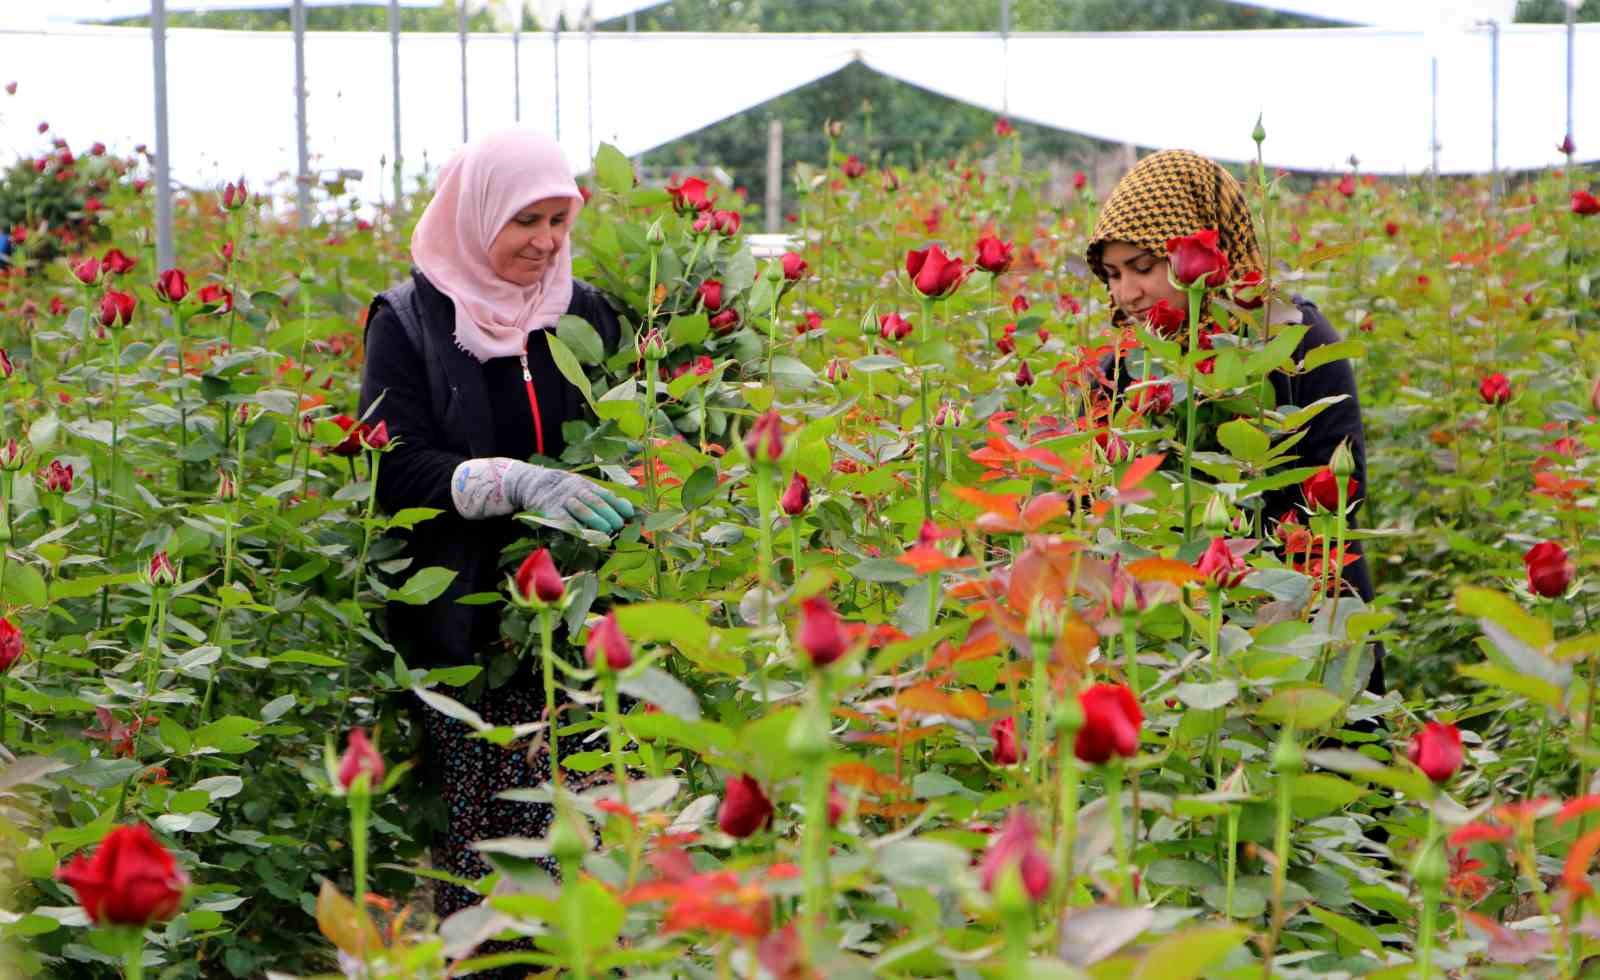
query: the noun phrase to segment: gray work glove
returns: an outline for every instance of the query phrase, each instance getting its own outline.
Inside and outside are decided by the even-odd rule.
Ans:
[[[503,457],[467,459],[457,466],[451,478],[452,500],[458,513],[469,520],[496,517],[527,510],[556,523],[579,523],[595,531],[613,533],[621,529],[626,519],[635,516],[632,504],[582,476]]]

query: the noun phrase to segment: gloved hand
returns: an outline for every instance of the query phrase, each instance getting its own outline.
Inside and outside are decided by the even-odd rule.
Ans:
[[[469,520],[503,516],[522,510],[530,510],[549,520],[559,523],[579,522],[591,529],[605,533],[615,533],[635,514],[632,504],[582,476],[503,457],[465,459],[454,471],[451,481],[452,499],[458,513]]]

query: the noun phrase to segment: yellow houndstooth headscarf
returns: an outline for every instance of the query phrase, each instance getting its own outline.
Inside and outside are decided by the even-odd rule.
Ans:
[[[1210,227],[1219,231],[1219,246],[1229,259],[1234,278],[1250,270],[1263,271],[1263,264],[1246,200],[1237,179],[1212,160],[1186,150],[1163,150],[1144,158],[1120,180],[1100,211],[1086,254],[1088,264],[1103,284],[1108,279],[1100,261],[1106,244],[1123,241],[1165,258],[1167,241],[1189,235]],[[1120,322],[1123,316],[1118,310],[1113,318]]]

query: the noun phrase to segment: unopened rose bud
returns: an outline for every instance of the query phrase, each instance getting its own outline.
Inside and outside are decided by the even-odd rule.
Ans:
[[[4,445],[0,447],[0,469],[9,472],[17,472],[26,466],[32,455],[31,445],[25,444],[19,444],[15,438],[9,438]]]
[[[638,350],[640,355],[645,361],[653,363],[661,361],[667,355],[667,341],[658,329],[652,328],[638,341]]]
[[[1230,522],[1229,510],[1225,500],[1221,494],[1213,494],[1205,509],[1202,524],[1205,530],[1212,536],[1225,534]]]
[[[1026,631],[1029,638],[1035,645],[1043,645],[1047,650],[1054,645],[1056,638],[1060,635],[1062,623],[1062,614],[1055,604],[1044,600],[1035,600],[1026,621]]]
[[[1258,144],[1263,143],[1266,137],[1266,132],[1264,128],[1262,115],[1258,113],[1258,118],[1253,129],[1251,134],[1252,140]]]
[[[1329,466],[1334,476],[1341,479],[1350,477],[1354,474],[1356,467],[1354,458],[1347,442],[1341,442],[1330,458]]]
[[[947,429],[958,428],[962,426],[964,421],[960,409],[952,402],[946,401],[941,403],[934,416],[934,424],[935,428]]]
[[[219,480],[216,492],[217,499],[222,502],[231,502],[237,499],[238,495],[237,485],[233,477],[225,470],[219,470]]]
[[[665,243],[665,233],[663,228],[661,219],[657,218],[648,228],[646,234],[646,242],[649,246],[658,248]]]
[[[826,137],[831,140],[836,140],[842,137],[844,130],[844,125],[842,121],[830,118],[824,121],[824,132]]]
[[[849,362],[842,358],[833,358],[827,364],[825,374],[830,383],[837,384],[847,380],[850,374],[850,367]]]
[[[147,567],[145,577],[146,583],[155,588],[170,588],[178,581],[178,571],[165,550],[158,550],[152,556]]]

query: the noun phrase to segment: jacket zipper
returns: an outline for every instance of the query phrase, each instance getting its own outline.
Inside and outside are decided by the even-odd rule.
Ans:
[[[542,418],[532,382],[532,378],[527,359],[526,350],[518,355],[526,391],[531,410],[534,423],[536,442],[536,449],[539,455],[545,455]]]

